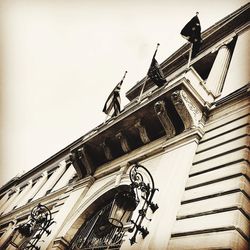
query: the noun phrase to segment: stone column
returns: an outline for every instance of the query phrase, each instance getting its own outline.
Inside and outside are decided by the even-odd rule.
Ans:
[[[10,191],[8,191],[2,198],[0,201],[0,207],[4,206],[2,205],[6,203],[9,197],[9,195]]]
[[[11,221],[9,224],[7,229],[3,235],[1,236],[0,241],[0,248],[3,247],[4,244],[8,241],[12,234],[15,228],[16,222],[17,221]]]
[[[215,97],[219,95],[222,90],[224,82],[226,76],[230,61],[231,56],[231,52],[230,51],[226,45],[223,45],[223,46],[219,48],[218,53],[214,62],[211,70],[207,79],[206,84],[208,88],[213,94]]]
[[[26,204],[29,200],[33,198],[39,190],[44,184],[47,180],[47,177],[48,175],[46,170],[45,173],[44,171],[39,179],[32,188],[28,194],[24,197],[23,198],[17,205],[17,207],[21,207],[21,206]]]
[[[15,188],[15,192],[7,201],[0,209],[0,214],[1,214],[10,206],[11,206],[15,199],[18,195],[20,191],[20,187],[16,187],[18,188]]]
[[[55,171],[50,177],[40,190],[35,196],[34,199],[37,199],[41,197],[45,196],[45,195],[47,191],[52,189],[55,184],[59,179],[65,171],[66,167],[66,162],[61,162],[63,163],[60,163],[58,168]]]
[[[19,194],[14,201],[5,211],[5,213],[7,213],[11,211],[15,206],[17,206],[18,203],[22,201],[22,199],[24,199],[27,194],[28,194],[32,187],[32,183],[33,183],[31,179],[28,183]]]
[[[52,191],[58,190],[59,189],[67,185],[70,179],[73,178],[76,173],[76,171],[73,165],[71,164],[67,170],[66,171],[61,178],[53,188]]]

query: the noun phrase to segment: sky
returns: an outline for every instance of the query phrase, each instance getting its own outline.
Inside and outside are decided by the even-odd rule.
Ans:
[[[209,27],[248,2],[244,0],[191,0],[187,1],[179,0],[41,0],[1,0],[0,5],[0,187],[15,176],[31,169],[47,159],[104,121],[106,116],[102,111],[105,101],[112,90],[121,79],[125,71],[128,71],[121,90],[121,102],[123,107],[128,101],[124,94],[144,77],[147,71],[157,43],[161,43],[156,58],[160,64],[186,42],[180,35],[180,31],[183,27],[198,11],[202,31]]]

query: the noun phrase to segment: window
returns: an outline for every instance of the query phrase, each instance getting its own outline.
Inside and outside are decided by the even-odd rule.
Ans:
[[[97,250],[110,249],[119,249],[123,241],[123,237],[125,232],[125,228],[117,228],[108,222],[108,218],[110,210],[112,205],[112,200],[108,205],[96,212],[90,219],[85,222],[81,228],[80,228],[72,241],[69,250],[88,250],[93,249],[91,250],[99,249]]]

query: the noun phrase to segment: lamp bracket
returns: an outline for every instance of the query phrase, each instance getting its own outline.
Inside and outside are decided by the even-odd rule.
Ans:
[[[144,219],[145,218],[150,221],[153,219],[148,219],[146,216],[148,208],[152,209],[153,214],[159,207],[157,204],[152,202],[155,192],[155,191],[159,191],[154,185],[154,181],[152,176],[150,172],[143,166],[138,163],[135,163],[133,167],[131,169],[129,173],[129,175],[131,182],[130,186],[134,191],[134,193],[136,193],[138,201],[143,200],[143,203],[140,210],[138,212],[138,216],[136,220],[135,221],[131,220],[133,226],[129,231],[129,232],[133,232],[135,230],[133,237],[130,240],[131,245],[135,243],[136,243],[136,236],[138,232],[141,233],[142,237],[145,238],[149,233],[149,232],[147,228],[142,226],[142,223]]]

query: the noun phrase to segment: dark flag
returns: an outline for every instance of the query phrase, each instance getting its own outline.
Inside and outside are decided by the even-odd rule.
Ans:
[[[111,116],[112,117],[117,116],[120,112],[121,108],[120,104],[121,104],[120,96],[120,92],[121,86],[126,75],[127,71],[126,71],[123,78],[116,86],[110,94],[105,103],[103,110],[104,113]]]
[[[156,50],[154,55],[149,69],[147,74],[150,79],[159,87],[161,87],[167,82],[165,78],[164,77],[162,70],[161,70],[159,65],[155,57],[157,50]]]
[[[191,43],[192,43],[192,58],[199,52],[202,42],[201,33],[201,29],[200,22],[198,16],[198,11],[195,16],[187,23],[181,31],[181,35]]]

